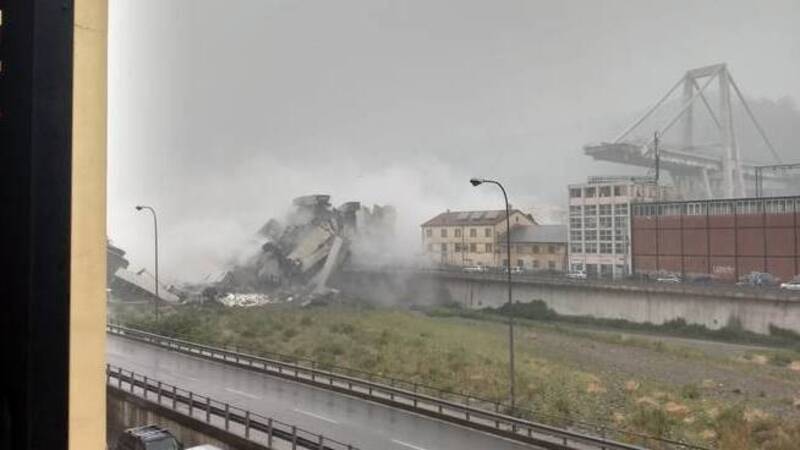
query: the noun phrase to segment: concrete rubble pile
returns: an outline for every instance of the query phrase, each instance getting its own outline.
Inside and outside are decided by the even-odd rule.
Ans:
[[[232,307],[245,307],[260,306],[272,303],[277,300],[267,294],[254,293],[230,293],[218,299],[218,301],[225,306]]]
[[[211,285],[224,304],[243,304],[252,305],[253,299],[241,295],[247,293],[270,294],[259,299],[265,303],[298,300],[303,304],[328,301],[336,297],[336,291],[328,287],[327,283],[332,274],[355,253],[360,253],[363,258],[372,252],[384,252],[394,234],[395,212],[393,207],[375,205],[371,208],[362,206],[360,202],[347,202],[336,208],[331,206],[329,195],[308,195],[293,199],[291,211],[283,221],[269,219],[256,234],[262,243],[259,251],[245,262],[221,274],[215,280],[209,280]]]

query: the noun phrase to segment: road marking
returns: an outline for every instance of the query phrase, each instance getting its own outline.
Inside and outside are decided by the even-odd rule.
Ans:
[[[396,439],[392,439],[391,441],[398,444],[417,450],[426,450],[425,448],[413,445]]]
[[[199,379],[189,376],[173,372],[169,370],[162,369],[156,368],[156,371],[173,377],[187,379],[195,382],[199,381]]]
[[[262,400],[262,398],[258,396],[245,392],[226,387],[225,390],[232,393],[247,397],[256,400]]]
[[[332,419],[319,415],[310,412],[295,408],[294,411],[310,416],[315,418],[335,424],[338,424],[338,422]]]

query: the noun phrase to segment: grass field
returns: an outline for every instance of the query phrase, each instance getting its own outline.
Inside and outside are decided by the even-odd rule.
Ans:
[[[738,397],[699,377],[694,381],[646,375],[652,361],[672,367],[712,365],[719,371],[730,370],[784,380],[791,390],[800,373],[789,368],[800,355],[790,350],[770,353],[764,366],[747,361],[722,358],[716,360],[697,350],[649,340],[621,339],[615,334],[599,334],[527,322],[517,327],[517,405],[534,411],[553,424],[565,425],[574,420],[606,423],[628,430],[680,440],[710,447],[734,450],[757,448],[784,450],[800,448],[800,421],[796,416],[766,411],[772,399],[755,395]],[[259,352],[276,352],[315,360],[323,366],[345,366],[502,402],[508,398],[507,326],[496,321],[432,316],[415,311],[361,307],[304,309],[273,307],[241,309],[209,307],[182,307],[156,321],[145,312],[133,309],[115,310],[115,318],[125,323],[164,334],[217,345],[233,345]],[[631,366],[630,358],[644,356],[641,376],[634,365],[617,371],[614,364],[596,364],[593,352],[620,353],[620,360]],[[791,410],[794,398],[783,398]],[[577,354],[585,350],[586,358]]]

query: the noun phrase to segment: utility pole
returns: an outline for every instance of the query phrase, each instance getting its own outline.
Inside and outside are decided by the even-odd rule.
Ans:
[[[654,147],[655,169],[655,182],[657,188],[659,184],[660,172],[660,165],[659,142],[659,135],[657,131],[654,134]]]
[[[160,301],[159,288],[159,280],[158,257],[158,233],[157,218],[155,210],[152,207],[139,205],[135,207],[138,212],[145,209],[149,210],[153,215],[154,227],[154,253],[155,259],[154,263],[155,267],[155,298],[153,304],[155,317],[157,320],[159,316],[158,301]]]

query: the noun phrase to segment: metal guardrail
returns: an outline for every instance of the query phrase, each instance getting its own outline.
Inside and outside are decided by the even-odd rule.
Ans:
[[[358,450],[352,446],[277,420],[211,398],[125,369],[106,364],[107,385],[187,416],[251,441],[273,448],[276,444],[282,448],[320,450]]]
[[[578,421],[570,421],[571,429],[565,429],[531,421],[501,413],[499,403],[494,402],[495,411],[485,409],[485,400],[463,395],[455,401],[445,397],[445,391],[439,391],[438,396],[399,386],[388,385],[341,374],[331,371],[229,350],[163,336],[110,323],[106,327],[109,333],[172,350],[316,386],[422,414],[519,441],[553,449],[643,450],[641,446],[616,441],[611,438],[618,436],[630,440],[649,442],[661,448],[690,449],[700,449],[704,448],[680,442]]]

